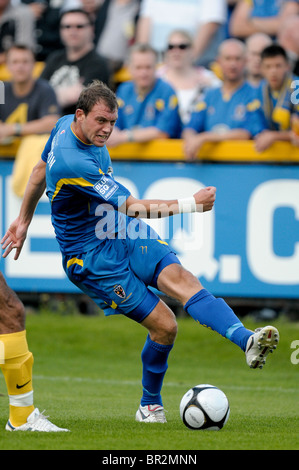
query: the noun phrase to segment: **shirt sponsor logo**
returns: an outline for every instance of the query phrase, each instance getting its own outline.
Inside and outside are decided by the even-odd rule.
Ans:
[[[109,200],[114,193],[115,193],[119,186],[118,185],[113,179],[108,177],[104,175],[101,178],[93,187],[97,193],[101,195],[105,200]]]

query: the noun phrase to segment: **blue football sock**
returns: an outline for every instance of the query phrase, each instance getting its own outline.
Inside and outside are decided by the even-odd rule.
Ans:
[[[152,341],[148,335],[141,355],[143,366],[143,375],[142,379],[143,391],[143,395],[141,401],[142,406],[153,404],[157,404],[162,405],[161,391],[164,377],[168,367],[168,362],[167,364],[168,357],[173,345],[163,345]]]
[[[244,351],[245,351],[248,339],[253,333],[245,328],[233,311],[222,298],[216,298],[205,289],[202,289],[188,300],[184,307],[188,314],[202,325],[210,328],[237,345]]]

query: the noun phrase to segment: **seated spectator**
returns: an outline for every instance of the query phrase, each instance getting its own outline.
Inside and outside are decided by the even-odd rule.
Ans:
[[[13,6],[11,0],[0,0],[0,64],[5,63],[5,52],[15,43],[26,45],[34,50],[35,42],[34,37],[35,21],[34,16],[30,8],[25,5],[19,5]]]
[[[72,10],[62,13],[60,24],[60,31],[62,43],[64,44],[65,48],[51,54],[47,61],[41,77],[49,81],[56,93],[58,101],[62,109],[62,115],[74,113],[77,100],[83,88],[93,80],[98,79],[107,84],[109,83],[109,71],[106,61],[96,53],[93,41],[94,37],[94,33],[93,24],[88,13],[82,10]]]
[[[148,45],[140,44],[136,44],[131,49],[129,61],[129,68],[132,80],[121,84],[117,91],[117,95],[119,104],[118,117],[115,127],[108,141],[107,145],[111,147],[127,142],[147,142],[155,139],[172,138],[180,138],[181,124],[179,113],[177,97],[172,87],[161,79],[156,77],[156,70],[157,56],[155,51]]]
[[[63,6],[61,10],[63,12],[68,10],[79,9],[86,11],[90,16],[94,24],[94,41],[95,45],[96,45],[102,33],[104,26],[106,22],[108,8],[111,0],[63,0]]]
[[[230,39],[223,42],[220,48],[218,60],[223,74],[223,86],[209,90],[202,101],[198,103],[196,111],[192,113],[190,121],[185,127],[183,132],[185,156],[189,160],[194,160],[206,142],[220,142],[228,140],[247,140],[259,133],[263,129],[263,125],[259,111],[260,104],[256,98],[256,91],[244,80],[244,74],[246,62],[246,53],[244,44],[240,41],[235,39]]]
[[[113,73],[121,68],[128,57],[129,48],[132,44],[134,38],[136,18],[139,11],[139,0],[110,0],[108,8],[106,21],[96,47],[98,53],[107,59],[111,73]]]
[[[186,32],[182,30],[174,30],[169,36],[167,48],[163,65],[159,67],[157,72],[158,76],[169,83],[173,87],[176,92],[178,99],[180,114],[183,124],[189,121],[191,112],[194,106],[200,99],[204,91],[210,88],[221,85],[221,80],[217,78],[215,74],[209,70],[201,66],[196,66],[193,64],[194,56],[192,37]]]
[[[287,18],[282,25],[277,38],[277,42],[285,49],[288,55],[291,65],[292,70],[295,75],[299,76],[299,15]]]
[[[230,32],[231,36],[241,38],[246,38],[251,35],[260,32],[267,34],[274,38],[277,36],[281,24],[288,17],[299,13],[299,5],[297,0],[283,0],[279,1],[261,0],[239,0],[232,14],[230,21]]]
[[[249,83],[254,87],[258,87],[263,79],[261,68],[261,54],[264,49],[272,43],[271,37],[263,33],[255,33],[247,38],[246,43],[246,54],[247,58],[246,69],[246,78]]]
[[[148,43],[158,52],[160,61],[166,48],[169,35],[174,29],[180,28],[185,30],[193,36],[196,61],[202,65],[208,66],[214,60],[217,55],[217,50],[220,44],[225,37],[225,27],[227,19],[227,7],[226,0],[175,0],[142,0],[137,28],[136,41],[143,43]]]
[[[45,62],[49,54],[63,47],[60,40],[59,29],[60,10],[63,5],[63,0],[21,0],[22,3],[29,6],[35,18],[35,32],[36,48],[35,53],[37,61]]]
[[[15,154],[20,142],[20,137],[27,136],[33,134],[43,134],[50,133],[60,115],[55,93],[51,86],[43,79],[34,79],[33,74],[35,59],[32,50],[26,46],[18,45],[14,45],[8,50],[6,65],[12,77],[11,81],[5,83],[5,104],[0,106],[0,148],[0,152],[4,157],[11,148]]]
[[[276,141],[290,141],[291,137],[291,123],[292,115],[296,113],[298,106],[292,98],[294,90],[292,83],[296,78],[290,71],[290,66],[286,52],[280,45],[274,44],[264,49],[262,53],[262,71],[264,80],[258,89],[258,98],[261,102],[265,126],[265,130],[260,134],[255,137],[255,144],[257,151],[261,152],[267,149]]]

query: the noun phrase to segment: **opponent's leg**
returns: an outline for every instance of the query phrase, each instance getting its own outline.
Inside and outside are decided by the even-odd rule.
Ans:
[[[8,286],[2,274],[0,274],[0,342],[2,353],[2,358],[0,358],[0,366],[4,376],[9,397],[10,406],[9,421],[15,426],[19,426],[25,423],[28,417],[34,409],[33,402],[32,373],[33,355],[29,352],[26,339],[25,322],[25,310],[23,305],[15,293]]]
[[[25,330],[25,312],[24,307],[22,303],[16,294],[7,284],[4,277],[0,271],[0,334],[7,334],[14,333]]]
[[[240,347],[246,354],[247,362],[250,367],[262,367],[268,352],[274,349],[279,339],[278,331],[273,327],[270,327],[257,337],[255,333],[245,328],[233,311],[226,303],[223,299],[215,297],[204,288],[195,276],[178,264],[171,264],[162,270],[158,278],[158,287],[162,292],[181,301],[188,314],[201,324],[214,330]]]
[[[143,393],[140,406],[136,414],[136,420],[143,422],[166,422],[161,395],[161,391],[165,374],[168,367],[168,357],[174,343],[177,332],[177,324],[173,312],[160,300],[154,309],[145,319],[141,324],[148,329],[149,332],[141,355],[143,367],[142,383],[143,387]]]
[[[9,288],[2,274],[0,272],[0,367],[5,379],[9,400],[9,419],[5,429],[10,431],[21,430],[43,430],[47,429],[56,430],[54,425],[44,418],[34,406],[33,401],[33,390],[32,377],[33,355],[29,350],[26,337],[25,322],[25,310],[22,303],[13,290]],[[41,426],[44,429],[36,429]]]

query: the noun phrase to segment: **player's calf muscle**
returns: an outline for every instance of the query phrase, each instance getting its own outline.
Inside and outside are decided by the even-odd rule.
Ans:
[[[24,305],[16,295],[7,285],[1,273],[0,274],[0,334],[6,334],[21,331],[25,329],[25,312]]]
[[[25,329],[25,315],[24,308],[23,304],[20,302],[13,308],[0,309],[0,334],[6,334],[21,331]]]

